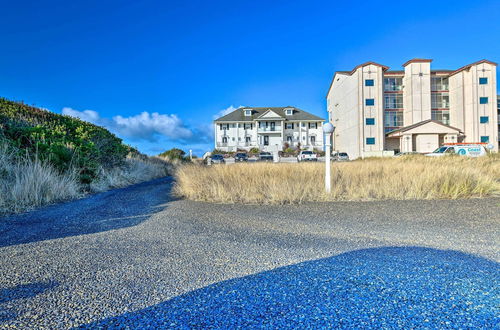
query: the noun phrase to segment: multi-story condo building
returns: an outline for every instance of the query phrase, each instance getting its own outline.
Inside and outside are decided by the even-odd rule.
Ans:
[[[317,149],[323,150],[323,134],[322,127],[324,119],[297,108],[290,106],[286,107],[242,107],[230,113],[215,120],[215,148],[224,151],[248,150],[252,148],[258,148],[264,151],[280,151],[286,144],[291,147],[299,147],[310,150]]]
[[[398,152],[431,152],[443,143],[471,142],[480,142],[493,145],[494,151],[498,151],[498,132],[496,63],[486,60],[479,61],[455,70],[431,70],[431,59],[414,59],[403,64],[404,70],[392,71],[386,66],[372,62],[362,64],[349,71],[339,71],[335,73],[327,95],[327,108],[330,122],[336,127],[333,137],[333,150],[347,152],[351,158],[391,155]]]

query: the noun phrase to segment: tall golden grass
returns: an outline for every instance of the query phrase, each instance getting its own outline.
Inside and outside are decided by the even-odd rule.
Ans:
[[[67,199],[80,197],[82,194],[78,181],[76,173],[72,171],[61,174],[50,165],[37,159],[15,157],[8,151],[6,147],[0,145],[0,214],[10,212],[18,212],[54,202]]]
[[[127,157],[123,166],[107,170],[101,169],[97,180],[93,181],[90,185],[91,191],[96,192],[106,191],[112,188],[119,188],[165,176],[172,170],[173,166],[165,160],[155,157],[142,158],[136,157]]]
[[[79,183],[78,176],[75,172],[71,170],[61,173],[49,164],[41,161],[36,157],[22,157],[16,156],[10,152],[6,146],[0,143],[0,214],[20,212],[60,201],[79,198],[90,192],[99,192],[115,188],[122,187],[168,175],[171,165],[164,160],[153,157],[128,157],[123,166],[107,170],[101,170],[97,179],[92,182],[89,187]]]
[[[274,204],[288,204],[315,201],[350,201],[395,199],[399,200],[418,199],[449,199],[482,197],[500,194],[500,157],[496,154],[481,158],[451,157],[433,158],[421,156],[409,156],[398,158],[375,158],[343,163],[335,163],[331,164],[332,176],[332,191],[328,195],[324,189],[324,163],[275,164],[271,163],[250,163],[214,166],[186,165],[176,171],[176,184],[174,191],[177,195],[191,200],[221,203]]]

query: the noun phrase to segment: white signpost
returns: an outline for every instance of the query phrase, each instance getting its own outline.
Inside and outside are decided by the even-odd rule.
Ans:
[[[323,131],[326,135],[325,140],[325,175],[325,189],[327,193],[331,193],[331,173],[330,175],[331,169],[330,157],[331,155],[331,136],[334,131],[334,126],[330,123],[329,122],[323,125]]]

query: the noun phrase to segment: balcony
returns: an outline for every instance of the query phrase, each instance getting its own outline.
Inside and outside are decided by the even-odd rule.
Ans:
[[[278,126],[274,127],[259,127],[258,129],[258,133],[281,133],[281,126]]]

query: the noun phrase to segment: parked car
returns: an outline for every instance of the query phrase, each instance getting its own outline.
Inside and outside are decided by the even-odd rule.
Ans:
[[[298,162],[305,161],[317,161],[318,159],[316,153],[315,153],[311,151],[300,151],[297,157]]]
[[[273,155],[269,152],[262,152],[260,153],[259,154],[259,160],[262,161],[273,161]]]
[[[332,161],[349,161],[349,157],[347,153],[343,152],[335,152],[332,156]]]
[[[248,155],[245,153],[239,152],[241,153],[236,153],[234,159],[235,157],[235,162],[242,161],[248,161]]]
[[[456,155],[471,157],[477,157],[486,156],[487,154],[486,150],[484,146],[479,144],[456,144],[458,145],[444,146],[440,147],[431,153],[426,154],[425,156],[434,157],[441,157],[447,155]]]
[[[394,157],[408,156],[411,155],[418,155],[421,153],[415,152],[399,152],[395,154]]]
[[[216,164],[223,164],[225,163],[225,159],[224,159],[223,155],[219,154],[216,154],[211,156],[211,163]]]

